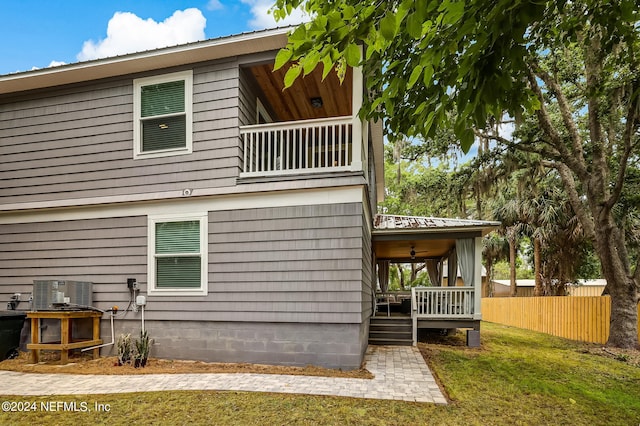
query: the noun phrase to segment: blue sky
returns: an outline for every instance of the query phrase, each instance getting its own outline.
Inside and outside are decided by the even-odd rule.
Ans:
[[[135,1],[39,0],[3,1],[2,23],[0,30],[0,75],[65,63],[69,63],[160,47],[278,26],[270,15],[266,13],[273,0],[210,0],[180,1],[139,0]],[[301,21],[299,15],[292,18],[292,23]]]

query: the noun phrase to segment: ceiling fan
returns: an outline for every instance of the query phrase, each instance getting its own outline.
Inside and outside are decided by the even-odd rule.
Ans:
[[[416,252],[414,246],[411,246],[410,255],[411,260],[415,260],[417,254],[425,254],[425,256],[428,252],[429,251]]]

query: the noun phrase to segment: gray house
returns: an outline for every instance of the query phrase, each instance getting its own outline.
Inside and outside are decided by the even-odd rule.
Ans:
[[[146,329],[155,341],[152,356],[234,362],[248,362],[359,368],[368,343],[369,323],[375,307],[374,211],[383,193],[383,143],[380,123],[361,122],[357,115],[365,91],[360,68],[349,69],[342,85],[333,74],[322,82],[320,72],[310,74],[288,90],[282,91],[283,71],[271,71],[276,52],[285,45],[288,28],[256,32],[134,54],[9,75],[0,78],[0,302],[7,301],[14,293],[31,294],[34,280],[69,280],[93,282],[93,305],[103,310],[117,304],[121,311],[115,321],[116,333],[139,331],[143,311]],[[381,229],[379,246],[388,248],[394,234]],[[476,224],[466,235],[476,242],[485,231]],[[102,339],[109,340],[108,315],[102,321]],[[136,296],[145,296],[146,306],[137,307]],[[406,232],[395,238],[407,245]],[[477,306],[472,318],[480,320]]]

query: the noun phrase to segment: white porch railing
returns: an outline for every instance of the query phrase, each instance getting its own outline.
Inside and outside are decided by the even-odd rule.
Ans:
[[[243,163],[241,176],[245,177],[327,171],[350,170],[353,159],[352,147],[353,143],[353,117],[339,117],[335,118],[241,126],[240,130],[243,152]]]
[[[470,319],[474,317],[475,293],[474,287],[416,287],[412,289],[412,316],[421,319]]]

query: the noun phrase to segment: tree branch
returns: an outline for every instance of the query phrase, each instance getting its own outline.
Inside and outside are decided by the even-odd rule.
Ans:
[[[554,145],[544,141],[540,141],[540,145],[534,146],[533,144],[515,143],[501,136],[485,133],[478,130],[474,129],[474,134],[478,137],[493,140],[502,144],[509,148],[552,158],[561,158],[561,154],[556,150]]]
[[[560,175],[565,185],[565,190],[568,196],[572,209],[580,221],[584,230],[586,236],[591,239],[595,239],[595,225],[592,216],[586,212],[576,187],[576,183],[573,174],[567,165],[563,163],[544,160],[541,162],[544,166],[556,169]]]
[[[575,164],[580,166],[580,170],[576,170],[577,174],[581,176],[586,173],[586,168],[583,149],[583,142],[571,111],[571,107],[558,81],[547,72],[541,69],[537,63],[534,63],[533,66],[536,73],[552,91],[555,95],[563,121],[569,133],[572,144],[574,158],[578,159]]]
[[[636,94],[630,101],[627,109],[625,130],[624,131],[622,141],[624,148],[619,160],[619,165],[614,187],[609,198],[606,201],[606,206],[610,209],[620,198],[624,184],[629,157],[633,149],[635,144],[632,144],[632,140],[638,117],[638,101],[639,97]],[[633,84],[631,88],[631,94],[635,93],[638,88],[638,84]]]
[[[482,138],[493,140],[502,144],[507,145],[511,144],[511,141],[499,135],[495,134],[490,134],[482,132],[476,129],[473,129],[474,133],[477,137]]]
[[[560,136],[552,124],[545,106],[545,99],[536,79],[536,75],[531,68],[527,68],[527,74],[530,86],[540,103],[540,107],[536,112],[539,122],[543,130],[549,137],[554,146],[561,145],[561,140]]]
[[[575,171],[578,176],[581,180],[587,176],[586,172],[584,168],[584,164],[579,163],[569,151],[562,141],[561,137],[555,128],[546,109],[544,95],[537,81],[537,77],[532,69],[528,66],[527,73],[530,86],[540,103],[540,108],[536,111],[536,115],[541,128],[549,139],[549,143],[558,153],[557,157],[562,159],[571,169]]]
[[[589,193],[596,196],[594,200],[608,210],[612,207],[607,204],[610,195],[608,186],[609,180],[609,168],[603,143],[599,94],[602,88],[601,35],[599,30],[595,30],[585,43],[585,70],[588,113],[588,124],[590,139],[590,144],[592,148],[592,161],[591,173],[588,179],[581,178],[589,187]]]

